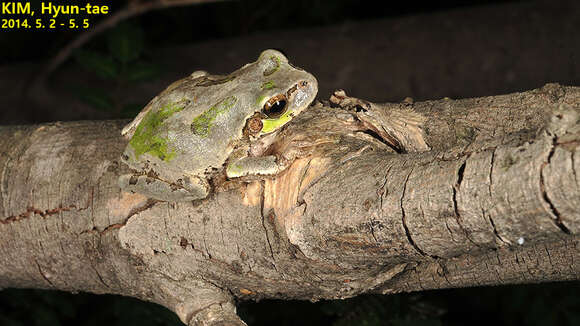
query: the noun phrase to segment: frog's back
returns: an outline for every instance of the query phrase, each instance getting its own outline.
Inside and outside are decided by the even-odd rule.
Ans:
[[[243,129],[248,118],[265,107],[267,101],[276,104],[279,98],[285,106],[291,107],[289,116],[277,116],[281,119],[273,118],[274,127],[270,127],[270,132],[301,111],[311,102],[316,94],[317,86],[315,78],[308,73],[289,65],[287,59],[276,50],[265,50],[255,62],[247,65],[226,76],[209,75],[204,72],[197,72],[172,84],[164,91],[153,99],[135,119],[123,129],[123,133],[130,141],[122,158],[131,168],[148,173],[152,171],[162,179],[173,180],[182,175],[201,176],[210,170],[221,168],[236,146],[243,141]]]
[[[133,168],[139,170],[151,168],[163,177],[164,171],[168,169],[194,175],[203,174],[207,169],[220,167],[232,151],[236,140],[241,137],[243,124],[248,115],[243,108],[248,106],[248,99],[236,94],[247,94],[249,90],[245,89],[249,83],[232,82],[237,77],[233,74],[226,76],[190,76],[175,82],[153,99],[123,131],[124,135],[131,140],[125,151],[126,163]],[[159,165],[163,165],[163,169],[154,169]]]

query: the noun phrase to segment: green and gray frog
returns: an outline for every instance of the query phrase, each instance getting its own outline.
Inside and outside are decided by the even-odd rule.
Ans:
[[[159,200],[177,202],[206,198],[210,191],[209,178],[216,172],[224,168],[228,178],[259,175],[275,175],[285,168],[273,155],[251,155],[251,145],[267,135],[271,135],[310,105],[317,93],[317,81],[313,75],[291,65],[283,54],[275,50],[264,50],[257,61],[246,65],[226,76],[211,75],[202,71],[197,71],[185,78],[175,82],[152,100],[122,132],[129,142],[121,158],[135,173],[120,176],[119,185],[124,191],[135,192]]]

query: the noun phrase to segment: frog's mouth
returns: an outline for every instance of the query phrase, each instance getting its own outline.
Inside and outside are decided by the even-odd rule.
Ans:
[[[285,93],[276,95],[270,98],[264,105],[261,112],[263,115],[262,121],[263,127],[260,134],[267,134],[279,128],[288,122],[298,113],[309,104],[314,99],[310,98],[308,90],[310,86],[308,81],[304,80],[297,83],[289,89]]]

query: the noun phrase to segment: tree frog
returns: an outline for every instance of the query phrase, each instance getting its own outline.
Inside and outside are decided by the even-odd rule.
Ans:
[[[209,181],[212,175],[225,169],[227,179],[251,175],[275,175],[284,168],[273,155],[253,156],[250,152],[251,145],[266,135],[274,133],[311,104],[317,94],[318,86],[315,77],[302,69],[292,66],[283,54],[275,50],[270,49],[262,52],[257,61],[245,65],[227,76],[211,75],[203,71],[196,71],[186,78],[176,81],[152,100],[122,132],[129,142],[121,158],[135,173],[120,176],[119,185],[125,191],[136,192],[158,200],[177,202],[202,199],[208,196],[211,188]]]

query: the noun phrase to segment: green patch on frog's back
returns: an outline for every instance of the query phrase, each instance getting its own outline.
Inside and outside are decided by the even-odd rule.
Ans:
[[[272,81],[266,81],[268,82],[264,82],[261,86],[261,89],[264,90],[264,89],[269,90],[274,88],[275,86],[274,82]]]
[[[146,153],[155,156],[164,161],[169,161],[175,156],[175,152],[167,147],[169,140],[159,135],[159,131],[165,120],[174,114],[184,109],[185,105],[185,101],[181,101],[168,104],[157,111],[152,110],[147,113],[136,129],[134,134],[129,143],[134,150],[136,159],[140,156]]]
[[[208,137],[211,129],[217,117],[222,114],[227,112],[234,107],[237,101],[237,97],[231,96],[224,99],[207,110],[193,120],[191,125],[191,129],[194,134],[204,138]]]

